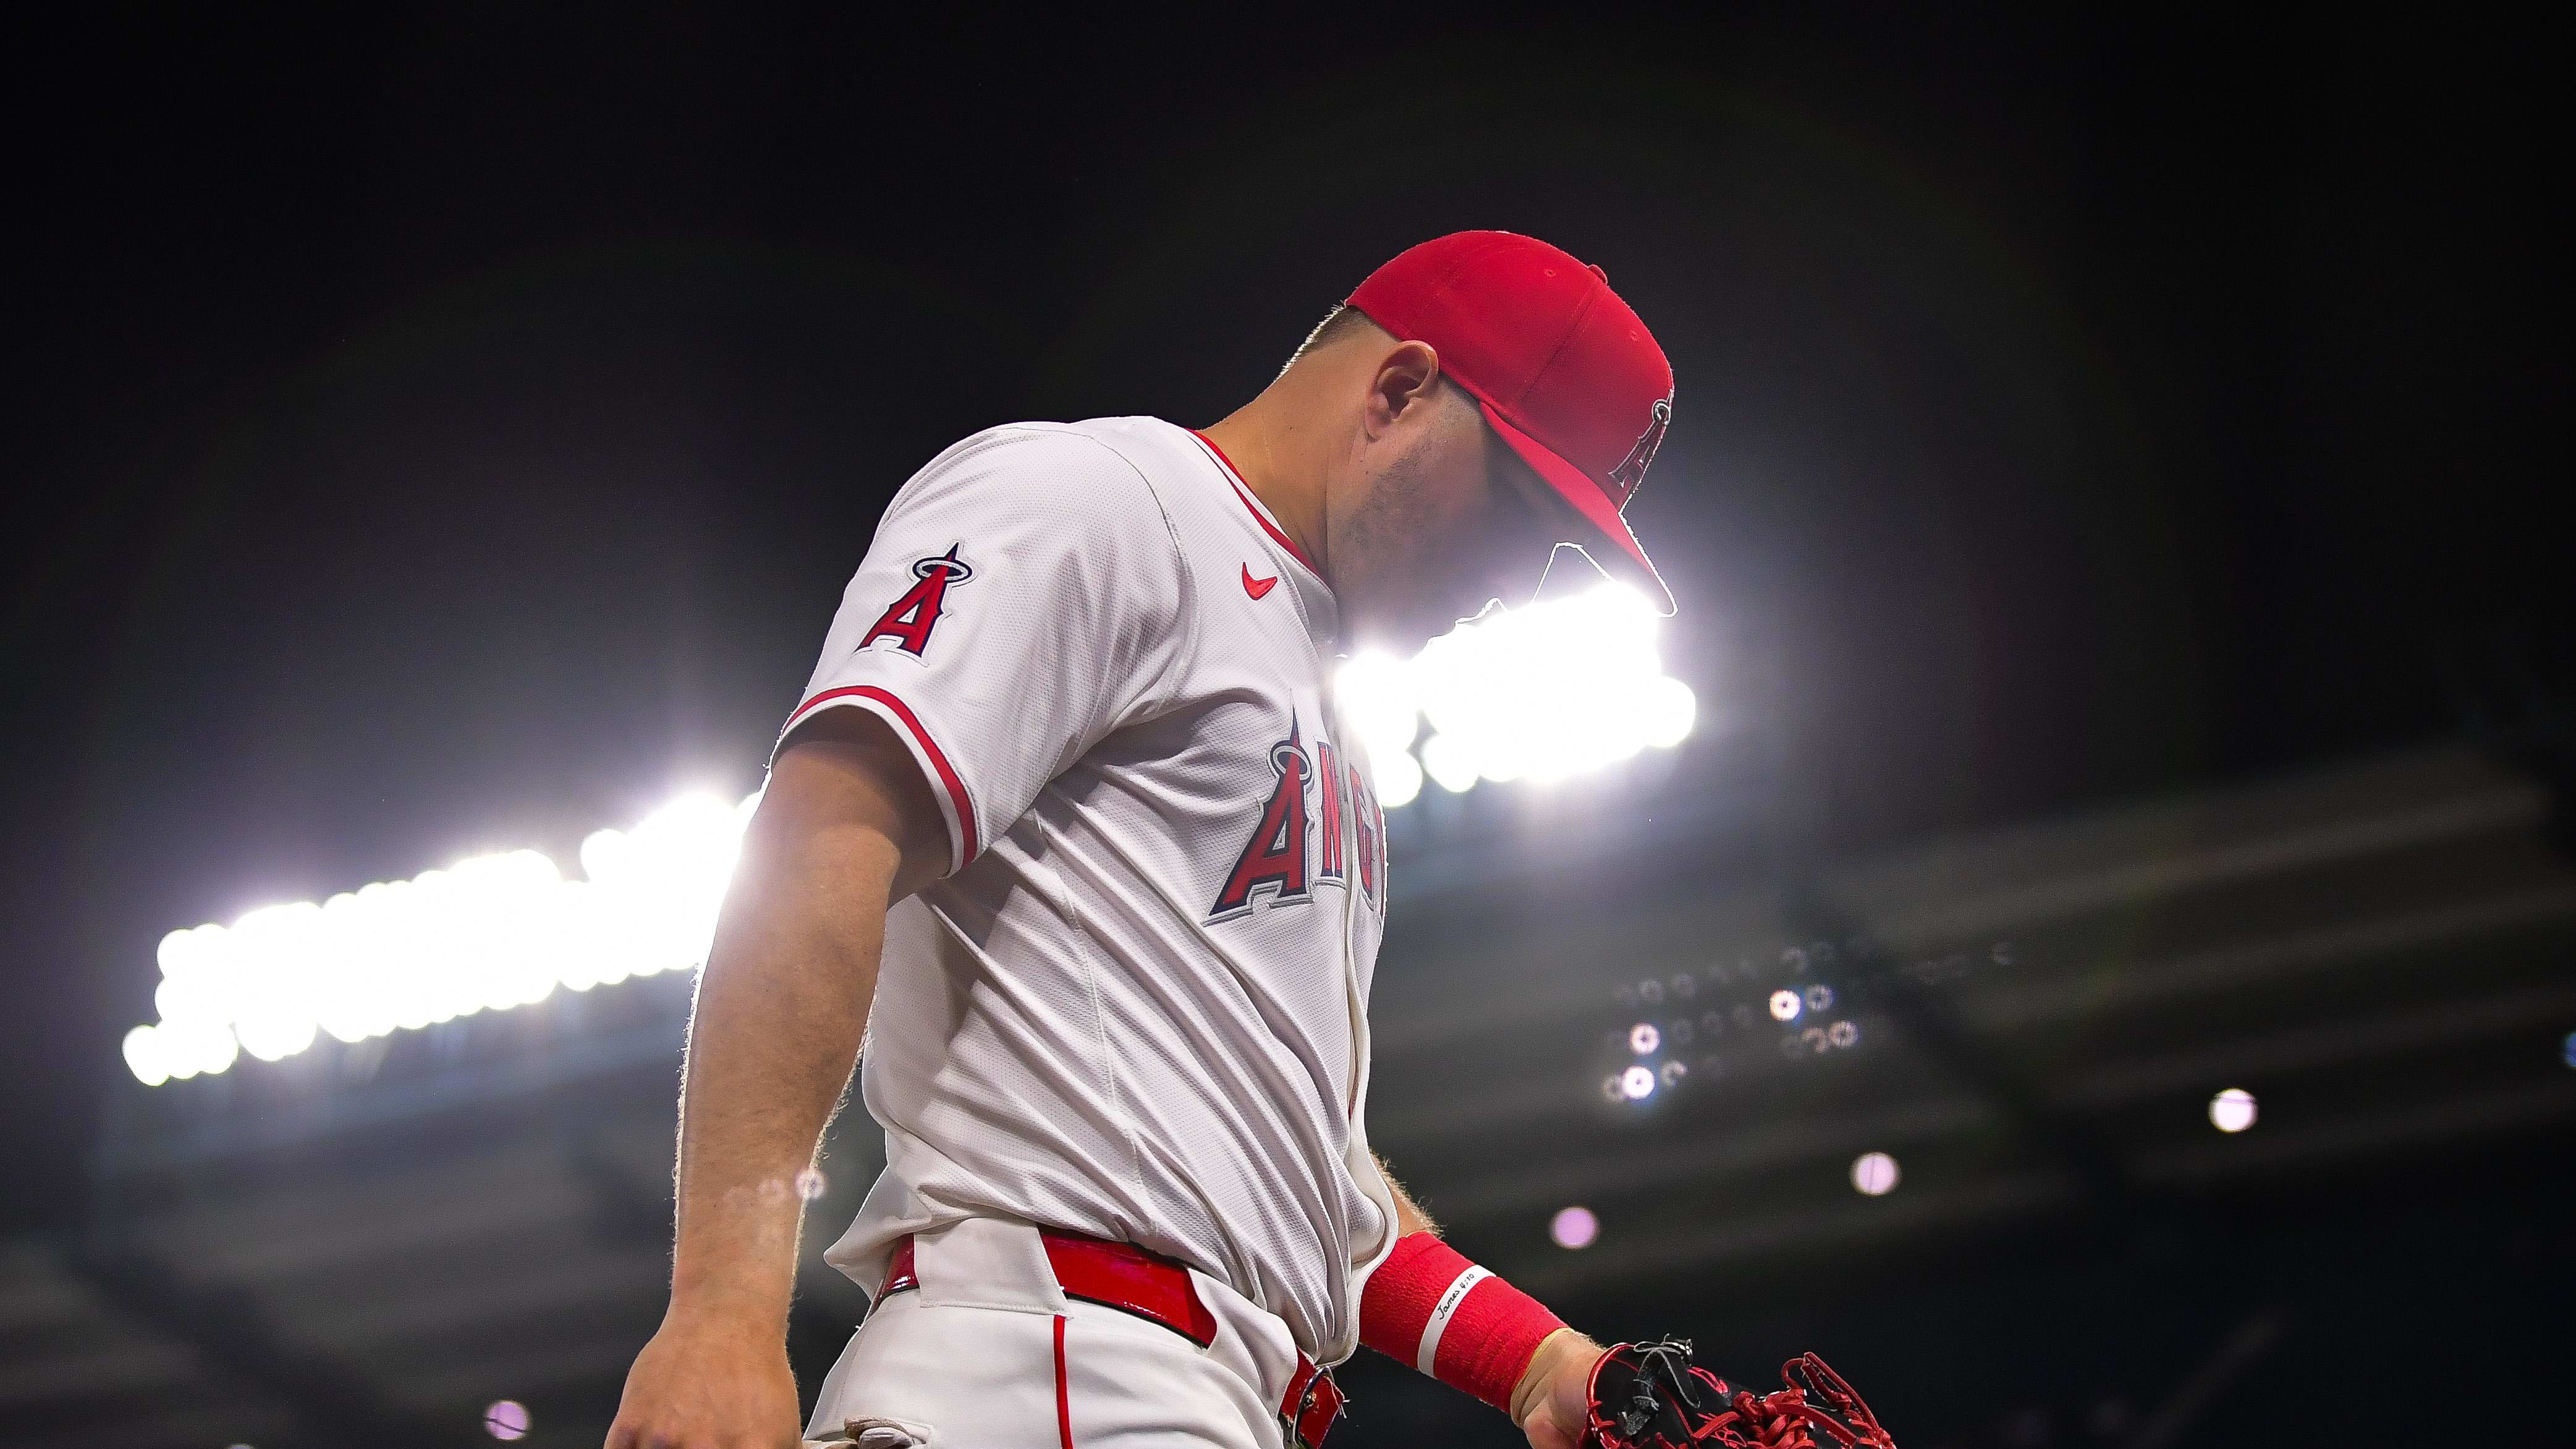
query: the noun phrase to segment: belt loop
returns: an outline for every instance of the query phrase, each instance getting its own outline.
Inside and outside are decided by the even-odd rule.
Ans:
[[[915,1269],[925,1304],[1053,1314],[1064,1312],[1064,1294],[1044,1248],[1042,1233],[1033,1224],[997,1217],[970,1217],[915,1234]]]

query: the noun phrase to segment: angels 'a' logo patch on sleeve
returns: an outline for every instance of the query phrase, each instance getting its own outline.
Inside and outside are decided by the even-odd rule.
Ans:
[[[896,648],[921,658],[943,613],[945,593],[950,586],[970,581],[974,569],[959,557],[960,545],[953,544],[945,554],[915,560],[910,569],[917,581],[889,606],[856,647],[862,651],[881,639],[893,639]]]

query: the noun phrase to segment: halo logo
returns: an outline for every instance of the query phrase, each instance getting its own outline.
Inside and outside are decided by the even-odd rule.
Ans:
[[[1610,470],[1608,479],[1615,503],[1622,511],[1641,486],[1645,475],[1661,445],[1671,419],[1672,401],[1670,394],[1653,402],[1648,426],[1622,460]]]

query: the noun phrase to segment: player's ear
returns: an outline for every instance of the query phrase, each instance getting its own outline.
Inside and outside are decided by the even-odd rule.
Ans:
[[[1403,420],[1430,416],[1439,402],[1440,363],[1435,349],[1419,340],[1398,342],[1381,358],[1373,376],[1365,410],[1365,425],[1370,438],[1382,437]]]

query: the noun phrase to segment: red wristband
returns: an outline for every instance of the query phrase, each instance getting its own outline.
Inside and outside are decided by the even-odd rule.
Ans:
[[[1565,1324],[1535,1300],[1469,1260],[1426,1231],[1403,1237],[1365,1285],[1360,1310],[1361,1343],[1415,1367],[1508,1413],[1514,1391],[1542,1340]]]

